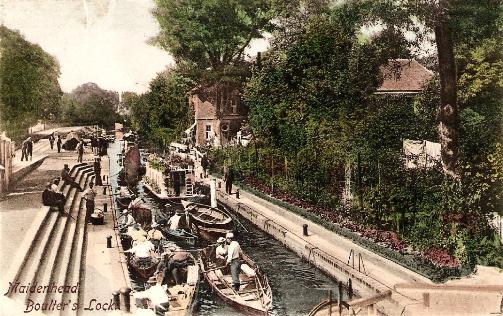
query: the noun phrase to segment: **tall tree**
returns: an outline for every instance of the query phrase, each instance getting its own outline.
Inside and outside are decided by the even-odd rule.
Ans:
[[[245,49],[253,39],[262,37],[263,32],[271,30],[272,26],[270,19],[270,0],[156,0],[157,7],[153,12],[160,25],[161,31],[158,40],[162,47],[171,53],[177,62],[185,62],[200,69],[205,69],[209,67],[214,70],[221,71],[224,67],[242,59]]]
[[[58,81],[60,70],[57,60],[46,52],[39,46],[26,41],[19,32],[0,26],[0,111],[2,115],[0,123],[4,128],[13,129],[24,129],[38,119],[55,119],[60,115],[59,100],[62,94]]]

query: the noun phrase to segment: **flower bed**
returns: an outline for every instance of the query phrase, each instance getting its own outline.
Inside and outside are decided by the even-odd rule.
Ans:
[[[353,222],[343,215],[343,212],[339,212],[295,198],[283,192],[274,191],[274,198],[270,187],[255,179],[248,177],[238,184],[251,193],[272,203],[302,216],[307,219],[335,232],[376,253],[436,282],[441,282],[470,273],[469,269],[464,268],[444,249],[437,247],[431,247],[419,254],[407,252],[407,246],[394,231],[385,231],[367,227]]]

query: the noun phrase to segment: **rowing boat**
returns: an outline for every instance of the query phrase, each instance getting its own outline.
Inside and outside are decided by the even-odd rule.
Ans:
[[[215,245],[213,245],[201,250],[199,262],[205,279],[212,289],[224,302],[247,315],[268,315],[270,309],[272,304],[272,292],[266,276],[261,272],[253,261],[241,251],[241,255],[240,288],[236,291],[232,286],[232,279],[229,265],[226,266],[215,257]]]
[[[202,227],[208,227],[224,229],[233,229],[233,224],[232,217],[226,211],[203,204],[199,203],[192,202],[182,201],[182,205],[183,205],[185,209],[190,215],[193,221],[197,226]]]
[[[159,259],[154,256],[149,257],[148,260],[143,260],[135,256],[131,256],[128,260],[128,264],[130,271],[142,280],[147,280],[153,275],[156,270],[159,263]]]
[[[191,259],[187,267],[180,269],[177,273],[183,283],[177,285],[171,277],[168,281],[167,288],[167,293],[169,297],[169,305],[168,309],[164,314],[164,316],[188,316],[193,314],[193,311],[197,302],[197,297],[200,281],[200,269],[198,263],[195,258],[191,255]],[[149,281],[150,284],[155,284],[155,277],[151,277]]]
[[[183,229],[177,229],[173,230],[168,228],[166,228],[161,230],[166,239],[177,242],[181,242],[192,246],[194,245],[198,237],[194,235],[187,231]]]

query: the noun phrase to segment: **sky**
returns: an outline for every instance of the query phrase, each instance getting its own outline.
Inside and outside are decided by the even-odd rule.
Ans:
[[[147,91],[149,82],[160,72],[174,65],[173,58],[165,51],[148,43],[151,38],[158,34],[159,27],[151,12],[154,5],[153,0],[0,0],[0,22],[9,28],[19,30],[28,41],[39,44],[43,49],[58,59],[61,67],[60,84],[64,92],[69,92],[83,83],[94,82],[104,89],[118,91],[133,91],[139,93]],[[249,49],[249,54],[255,54],[256,51],[265,49],[268,44],[264,41],[255,41]]]

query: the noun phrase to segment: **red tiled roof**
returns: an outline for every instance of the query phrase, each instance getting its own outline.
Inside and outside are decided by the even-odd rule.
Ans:
[[[433,72],[432,72],[420,64],[416,60],[402,59],[397,59],[393,60],[390,60],[388,64],[380,69],[383,76],[383,84],[377,89],[377,93],[416,93],[422,91],[424,87],[433,76]]]

